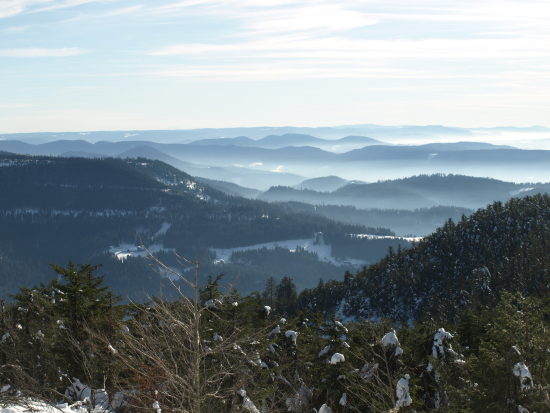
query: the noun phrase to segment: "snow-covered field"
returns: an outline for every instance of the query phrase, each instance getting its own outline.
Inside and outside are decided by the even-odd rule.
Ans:
[[[512,195],[512,196],[517,195],[521,193],[533,190],[535,188],[523,188],[521,189],[508,192]]]
[[[227,249],[209,248],[209,251],[216,252],[216,261],[213,263],[218,263],[222,261],[226,262],[230,262],[231,252],[238,251],[258,250],[263,248],[272,249],[278,246],[294,252],[297,246],[305,249],[309,252],[317,253],[319,260],[333,263],[335,265],[339,266],[345,264],[357,266],[362,266],[367,263],[364,261],[353,259],[348,259],[345,261],[339,261],[331,256],[331,249],[330,245],[326,245],[321,241],[319,245],[314,245],[315,239],[299,239],[297,240],[292,240],[264,243],[243,247],[239,247]]]
[[[408,237],[388,236],[384,236],[365,234],[352,234],[359,238],[378,239],[402,239],[411,242],[418,242],[424,238],[422,237]]]
[[[0,411],[0,413],[27,413],[31,411],[37,413],[87,413],[86,407],[81,404],[69,406],[66,402],[58,405],[49,404],[38,402],[29,402],[28,407],[27,405],[23,406],[11,405],[6,407]]]
[[[109,248],[109,252],[115,255],[118,259],[122,261],[129,257],[147,257],[148,253],[143,247],[132,244],[122,244],[119,246],[112,246]],[[161,244],[156,244],[148,247],[148,251],[153,254],[161,250],[168,251],[173,251],[176,249],[170,248],[164,248]]]
[[[365,261],[349,258],[344,261],[340,261],[331,256],[331,249],[330,245],[325,245],[321,236],[320,243],[316,245],[314,238],[308,239],[299,239],[271,242],[227,249],[217,248],[209,248],[208,250],[216,253],[216,259],[213,264],[224,262],[229,263],[232,252],[255,250],[266,248],[270,250],[280,247],[285,248],[293,252],[299,247],[313,253],[317,253],[318,257],[320,261],[329,262],[337,266],[345,265],[362,266],[368,263]],[[147,257],[147,252],[141,246],[137,246],[133,244],[123,244],[119,246],[111,246],[109,252],[113,254],[122,261],[129,257]],[[395,239],[403,239],[409,241],[420,241],[423,237],[403,237],[381,236],[366,234],[354,234],[361,238],[378,239],[382,238]],[[174,248],[165,248],[159,244],[149,246],[148,251],[152,254],[161,250],[170,251],[174,251]],[[164,234],[170,226],[169,222],[164,222],[161,228],[154,236]],[[176,277],[172,273],[171,278]],[[176,271],[181,274],[179,270]]]
[[[165,234],[168,229],[170,228],[171,224],[167,222],[163,222],[163,223],[160,229],[155,233],[155,237],[161,235]]]
[[[141,257],[145,258],[149,255],[143,247],[132,244],[123,244],[119,246],[110,246],[109,252],[115,255],[119,260],[123,261],[129,257]],[[180,277],[176,274],[182,275],[182,271],[186,271],[190,268],[180,269],[173,267],[167,267],[175,273],[166,270],[160,269],[159,270],[162,274],[174,280]],[[148,246],[147,250],[152,254],[162,250],[167,251],[175,251],[175,248],[165,248],[159,244]],[[155,235],[163,234],[170,226],[171,224],[164,222],[160,230]]]
[[[36,208],[15,208],[17,209],[5,210],[0,211],[8,215],[35,214],[41,214],[48,213],[54,216],[58,215],[71,216],[77,217],[80,214],[87,214],[91,216],[98,217],[123,216],[133,215],[137,215],[137,211],[111,210],[97,211],[75,210],[59,210],[55,209],[49,210],[40,210]]]

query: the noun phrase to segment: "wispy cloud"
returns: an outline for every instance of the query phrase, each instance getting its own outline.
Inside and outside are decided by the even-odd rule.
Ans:
[[[100,1],[102,0],[25,0],[0,0],[0,18],[4,18],[14,16],[26,12],[40,12],[50,10],[75,7],[84,4]]]
[[[473,70],[457,66],[449,70],[450,62],[476,60],[482,62],[527,59],[541,60],[550,57],[550,30],[544,22],[550,18],[550,10],[546,2],[534,0],[524,2],[504,0],[449,2],[442,3],[431,0],[421,0],[414,2],[373,0],[361,3],[354,0],[305,0],[299,3],[283,0],[254,1],[250,0],[190,0],[163,5],[154,9],[152,13],[180,15],[192,14],[238,25],[239,31],[207,43],[185,42],[168,45],[153,50],[148,54],[169,59],[174,55],[190,61],[182,69],[165,69],[154,74],[164,76],[230,79],[284,79],[333,77],[372,78],[446,78],[471,77]],[[408,34],[406,27],[421,22],[435,25],[447,21],[457,26],[440,31],[441,35]],[[371,34],[370,29],[387,23],[400,25],[398,33],[403,32],[403,36],[391,38]],[[477,29],[467,33],[464,29],[466,23]],[[354,29],[369,30],[359,35]],[[479,71],[475,76],[486,75],[485,71]],[[193,64],[192,60],[200,60],[200,64]]]
[[[9,17],[20,13],[24,11],[26,6],[27,1],[23,0],[6,0],[0,2],[0,18]]]
[[[19,33],[23,32],[27,30],[32,26],[30,25],[26,25],[24,26],[18,26],[10,27],[2,29],[3,32],[10,33]]]
[[[279,65],[275,67],[270,65],[224,65],[220,64],[215,66],[186,66],[180,69],[156,71],[147,74],[162,77],[173,77],[223,81],[228,80],[243,80],[247,81],[264,80],[302,79],[325,78],[374,78],[383,79],[426,78],[433,79],[439,77],[458,77],[462,75],[439,75],[434,72],[428,72],[422,73],[389,68],[383,68],[375,70],[362,67],[352,68],[317,66],[307,64],[300,67],[293,65]]]
[[[214,1],[191,0],[162,6],[152,10],[158,14],[190,14],[216,17],[223,20],[238,21],[245,33],[267,34],[315,31],[322,32],[330,32],[348,30],[375,24],[379,21],[372,18],[365,13],[332,1],[322,0],[305,0],[301,2],[291,1],[251,1],[231,0],[222,2]]]
[[[283,38],[269,38],[259,41],[244,43],[222,44],[183,44],[165,47],[152,53],[154,55],[202,55],[215,54],[218,59],[228,55],[232,58],[272,58],[276,59],[295,58],[351,59],[418,58],[448,58],[452,59],[501,58],[550,57],[550,36],[514,39],[445,39],[399,40],[367,40],[336,37],[317,39]]]
[[[104,1],[106,0],[66,0],[62,1],[48,0],[20,0],[25,1],[34,5],[40,5],[45,4],[41,7],[36,7],[30,11],[35,12],[40,12],[58,9],[70,8],[82,5],[84,4]]]
[[[20,104],[16,103],[0,103],[0,108],[6,109],[15,108],[26,108],[30,106],[28,105]]]
[[[222,122],[247,123],[252,119],[262,125],[275,118],[304,121],[319,113],[327,114],[322,118],[349,123],[356,117],[381,115],[393,121],[397,113],[405,114],[404,122],[418,121],[419,113],[475,113],[473,108],[521,106],[529,119],[545,118],[546,96],[550,91],[550,8],[547,0],[366,0],[0,0],[0,35],[0,54],[2,75],[10,78],[2,90],[5,100],[16,101],[28,84],[29,75],[41,82],[39,93],[66,91],[72,92],[50,94],[52,100],[71,101],[71,105],[98,104],[99,99],[142,108],[142,113],[149,112],[153,96],[160,113],[169,112],[193,94],[193,103],[209,97],[214,115],[199,121],[202,104],[194,103],[188,107],[193,114],[184,122]],[[224,98],[232,93],[239,115],[229,116]],[[259,109],[267,93],[266,105],[284,102],[277,111]],[[23,57],[50,57],[31,67]],[[70,65],[58,57],[83,55]],[[504,91],[518,96],[498,96]],[[517,114],[495,109],[494,113]],[[238,90],[229,82],[240,82]],[[183,125],[180,120],[168,124]],[[93,93],[86,89],[98,87]]]
[[[137,5],[129,7],[114,10],[103,14],[102,17],[107,17],[124,15],[132,13],[144,8],[144,5]]]
[[[264,1],[250,0],[189,0],[164,5],[154,8],[152,12],[169,14],[188,13],[240,20],[243,27],[263,31],[283,32],[289,30],[297,30],[302,31],[321,28],[332,30],[346,30],[384,21],[468,22],[501,22],[506,24],[502,29],[511,30],[511,23],[542,27],[547,27],[550,10],[546,1],[534,0],[521,1],[501,0],[490,0],[478,1],[466,0],[459,2],[438,2],[433,0],[401,1],[371,0],[367,2],[358,2],[354,0],[341,0],[337,2],[328,0],[304,0],[299,2],[283,0]]]
[[[4,49],[0,49],[0,57],[63,57],[79,55],[85,53],[78,48],[74,47],[72,48],[59,48],[55,49],[35,48]]]

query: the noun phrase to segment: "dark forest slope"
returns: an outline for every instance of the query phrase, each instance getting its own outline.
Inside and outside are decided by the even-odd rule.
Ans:
[[[388,230],[338,223],[323,217],[298,213],[288,208],[259,201],[230,196],[197,181],[187,174],[163,162],[144,159],[95,159],[44,157],[4,154],[0,156],[0,289],[1,296],[14,291],[21,285],[29,285],[48,280],[51,273],[47,261],[64,264],[70,259],[78,263],[106,264],[104,270],[108,275],[108,283],[119,293],[158,289],[160,279],[151,269],[145,259],[133,258],[120,262],[108,251],[122,244],[139,245],[140,237],[146,246],[156,244],[165,249],[175,249],[180,255],[193,256],[197,252],[202,253],[209,248],[230,248],[284,240],[315,238],[315,233],[324,232],[329,239],[331,235],[368,232],[382,234],[391,234]],[[170,224],[165,233],[158,232],[166,224]],[[177,267],[174,258],[168,264]]]
[[[384,316],[404,321],[418,318],[426,311],[437,317],[451,319],[460,309],[473,308],[477,305],[491,305],[497,301],[500,292],[505,291],[527,295],[547,295],[550,290],[550,196],[540,194],[519,199],[514,198],[504,205],[498,202],[478,211],[456,224],[450,221],[431,235],[409,249],[401,251],[391,251],[384,259],[353,276],[349,273],[344,282],[334,282],[303,292],[300,299],[302,305],[328,312],[338,309],[345,299],[344,314],[351,317]]]

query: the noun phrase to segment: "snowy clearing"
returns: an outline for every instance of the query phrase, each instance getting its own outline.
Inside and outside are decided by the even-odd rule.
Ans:
[[[285,248],[295,253],[297,247],[303,248],[309,252],[317,253],[319,260],[332,263],[337,266],[346,265],[361,266],[366,265],[365,261],[354,259],[348,259],[345,261],[339,261],[331,256],[331,249],[330,245],[320,244],[314,245],[315,239],[311,239],[303,239],[283,241],[264,243],[243,247],[239,247],[227,249],[213,248],[209,248],[209,251],[216,253],[216,260],[214,264],[222,262],[222,261],[226,263],[230,262],[230,257],[233,252],[254,250],[258,250],[263,248],[272,249],[279,247]]]
[[[521,193],[533,190],[535,188],[522,188],[522,189],[511,191],[508,193],[513,196]]]
[[[165,234],[168,229],[170,228],[171,224],[167,222],[163,222],[161,228],[156,232],[154,236],[156,237],[157,236]]]
[[[389,236],[385,236],[366,234],[345,234],[348,235],[352,235],[357,237],[358,238],[379,239],[400,239],[405,240],[411,242],[417,242],[421,241],[424,237],[409,237]]]
[[[123,261],[129,257],[142,257],[144,258],[148,256],[147,251],[143,247],[132,244],[122,244],[119,246],[112,246],[109,248],[109,252],[115,255],[119,260]],[[164,248],[161,244],[156,244],[148,247],[148,251],[152,254],[162,250],[167,251],[175,251],[175,248]]]

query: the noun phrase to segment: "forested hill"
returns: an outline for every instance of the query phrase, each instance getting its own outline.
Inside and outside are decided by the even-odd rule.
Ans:
[[[477,209],[495,201],[505,202],[512,197],[541,192],[544,193],[550,191],[550,185],[546,183],[517,183],[501,181],[496,179],[469,176],[437,173],[439,174],[421,175],[400,179],[381,181],[367,184],[363,183],[354,183],[342,186],[331,192],[324,192],[309,190],[299,190],[288,187],[272,187],[257,198],[270,201],[295,201],[313,204],[352,205],[362,209],[378,208],[389,209],[405,209],[428,208],[438,205],[454,206]]]
[[[157,244],[159,249],[173,249],[181,255],[191,256],[211,248],[231,248],[285,240],[314,238],[316,233],[323,232],[328,238],[347,233],[372,233],[391,236],[391,231],[356,225],[341,224],[323,217],[298,213],[282,206],[227,195],[162,162],[145,159],[93,159],[26,156],[5,153],[0,156],[0,296],[26,286],[49,280],[52,273],[46,262],[65,264],[69,259],[79,263],[105,264],[106,281],[118,293],[158,290],[160,278],[151,269],[146,260],[137,258],[118,261],[109,250],[121,245],[140,245],[140,238],[146,246]],[[258,280],[261,289],[265,280]]]
[[[299,297],[300,305],[328,313],[339,309],[346,317],[390,317],[403,321],[417,319],[426,312],[437,318],[450,319],[460,310],[492,305],[498,301],[500,292],[505,291],[527,295],[546,296],[550,290],[550,196],[538,195],[512,199],[504,205],[498,202],[478,211],[456,224],[450,221],[431,235],[409,249],[392,251],[381,261],[360,272],[355,276],[347,273],[344,282],[331,282],[303,292]]]

